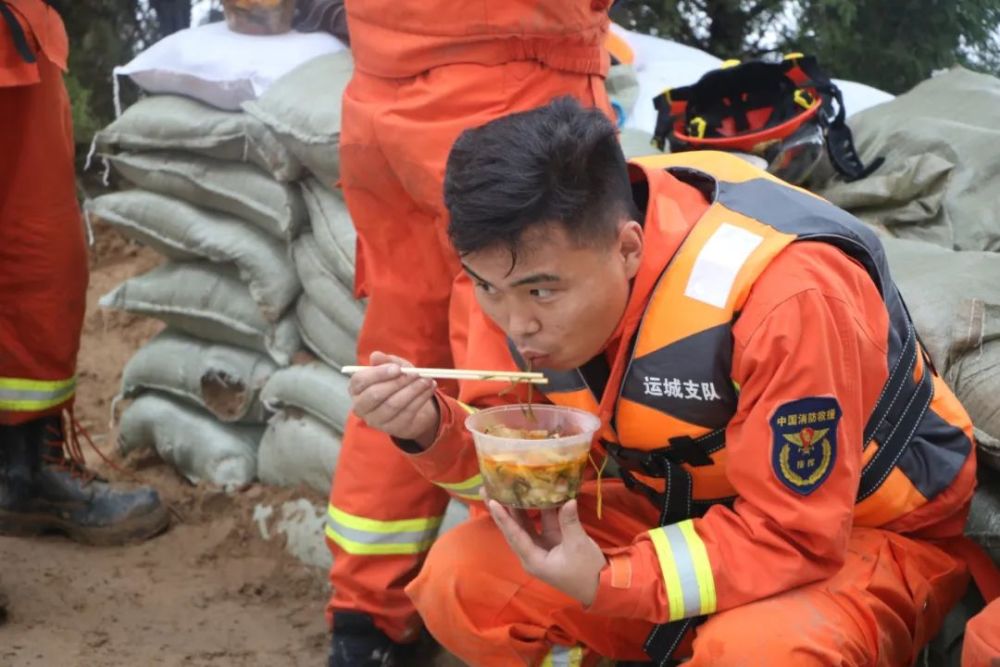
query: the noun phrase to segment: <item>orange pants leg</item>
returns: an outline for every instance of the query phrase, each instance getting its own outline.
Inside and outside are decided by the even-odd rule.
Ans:
[[[506,667],[512,665],[538,665],[557,652],[582,648],[589,658],[601,656],[624,660],[646,660],[642,646],[653,626],[647,622],[586,614],[579,602],[525,573],[489,515],[468,521],[442,537],[433,548],[421,573],[407,588],[433,637],[467,664],[477,667]],[[648,501],[626,490],[620,483],[604,481],[603,519],[597,520],[593,482],[589,484],[579,498],[580,515],[590,535],[605,549],[626,544],[656,521],[656,513]],[[580,664],[572,661],[560,662],[553,659],[553,664]]]
[[[40,81],[32,85],[0,87],[0,208],[0,424],[17,424],[60,411],[71,403],[75,388],[75,367],[85,308],[88,275],[84,229],[76,198],[73,137],[69,101],[59,68],[41,52],[37,53]]]
[[[962,667],[1000,667],[1000,599],[996,599],[967,623],[961,661]]]
[[[963,565],[932,545],[878,530],[858,528],[851,538],[845,565],[833,578],[736,609],[719,612],[699,628],[688,651],[691,667],[739,665],[868,666],[909,667],[918,651],[938,629],[944,615],[963,593],[967,580]],[[430,631],[445,647],[475,667],[541,664],[554,645],[587,647],[591,653],[621,660],[643,658],[642,645],[651,628],[650,623],[588,615],[577,602],[525,574],[488,516],[459,527],[436,544],[419,576],[408,588]],[[618,484],[606,484],[604,518],[598,521],[593,512],[592,485],[581,498],[581,516],[590,534],[603,547],[624,545],[649,526],[649,508]]]
[[[608,107],[601,79],[551,70],[535,63],[524,62],[492,67],[461,65],[437,68],[410,80],[387,80],[356,73],[344,96],[341,148],[341,181],[344,197],[359,234],[358,287],[370,298],[357,352],[362,363],[374,349],[404,356],[419,366],[451,366],[452,360],[449,339],[448,313],[452,284],[460,265],[449,244],[442,188],[446,158],[460,132],[506,114],[539,106],[562,94],[572,94],[586,104]],[[397,642],[411,639],[421,622],[403,588],[419,570],[448,501],[448,494],[419,476],[387,437],[350,418],[346,431],[331,494],[327,538],[335,559],[330,578],[334,591],[327,611],[362,611],[372,616],[379,627]]]
[[[359,277],[369,298],[365,320],[359,337],[358,358],[364,364],[373,350],[399,355],[420,366],[450,367],[451,361],[446,321],[450,287],[457,266],[434,233],[435,220],[422,211],[400,184],[372,129],[373,112],[368,99],[357,99],[357,78],[344,98],[344,133],[341,144],[342,189],[359,235],[358,257]],[[331,493],[327,540],[334,556],[331,578],[334,593],[327,611],[359,611],[371,615],[381,629],[398,642],[413,638],[421,622],[402,588],[416,572],[434,538],[449,495],[420,477],[389,438],[350,415]]]

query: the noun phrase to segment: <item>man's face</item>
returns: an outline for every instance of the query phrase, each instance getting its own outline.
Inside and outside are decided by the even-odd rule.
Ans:
[[[568,370],[584,364],[601,351],[623,315],[630,291],[630,282],[638,269],[642,246],[642,229],[636,222],[622,222],[615,238],[584,245],[574,242],[560,222],[530,228],[521,239],[513,268],[510,249],[502,245],[462,256],[463,265],[475,284],[477,299],[482,309],[512,340],[522,356],[536,368]]]

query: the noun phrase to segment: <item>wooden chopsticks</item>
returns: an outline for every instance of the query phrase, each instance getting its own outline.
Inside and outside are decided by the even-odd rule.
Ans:
[[[541,372],[516,372],[481,370],[447,369],[437,368],[416,368],[402,367],[401,371],[405,374],[411,374],[426,378],[475,380],[503,382],[522,382],[532,384],[547,384],[548,380]],[[371,367],[372,366],[345,366],[340,369],[346,375],[350,375]]]

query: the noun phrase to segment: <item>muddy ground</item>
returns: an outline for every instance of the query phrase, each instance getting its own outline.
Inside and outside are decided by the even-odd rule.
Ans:
[[[136,476],[156,486],[173,509],[173,524],[169,532],[145,544],[120,548],[83,547],[57,537],[34,539],[0,538],[0,590],[9,600],[7,623],[0,625],[0,666],[230,666],[324,665],[328,640],[322,612],[328,592],[324,571],[306,566],[286,553],[281,539],[264,541],[251,520],[253,507],[259,503],[277,504],[303,495],[322,505],[324,499],[307,491],[254,487],[233,495],[190,485],[151,454],[124,462],[114,456],[114,431],[109,425],[109,409],[120,382],[122,367],[139,346],[161,328],[152,320],[99,310],[96,299],[126,278],[146,271],[159,261],[155,253],[127,242],[108,229],[98,229],[92,253],[88,308],[80,356],[77,414],[99,446],[130,477]],[[94,467],[114,479],[124,477],[88,452]]]

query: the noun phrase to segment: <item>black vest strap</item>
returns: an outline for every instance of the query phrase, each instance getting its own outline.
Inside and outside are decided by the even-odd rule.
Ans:
[[[873,494],[882,484],[903,455],[926,412],[933,398],[933,376],[930,368],[925,366],[922,378],[914,390],[906,391],[911,383],[919,352],[919,346],[913,326],[909,323],[907,334],[898,364],[891,373],[881,397],[865,430],[865,445],[870,447],[873,437],[879,444],[879,450],[862,470],[857,497],[858,503]]]
[[[22,27],[10,8],[4,0],[0,0],[0,14],[3,18],[10,29],[14,46],[23,60],[28,63],[36,63],[36,56],[28,42],[27,37]]]
[[[672,657],[684,636],[705,620],[706,616],[694,617],[670,623],[663,624],[656,626],[647,638],[643,648],[646,653],[658,667],[672,667],[680,663]]]

